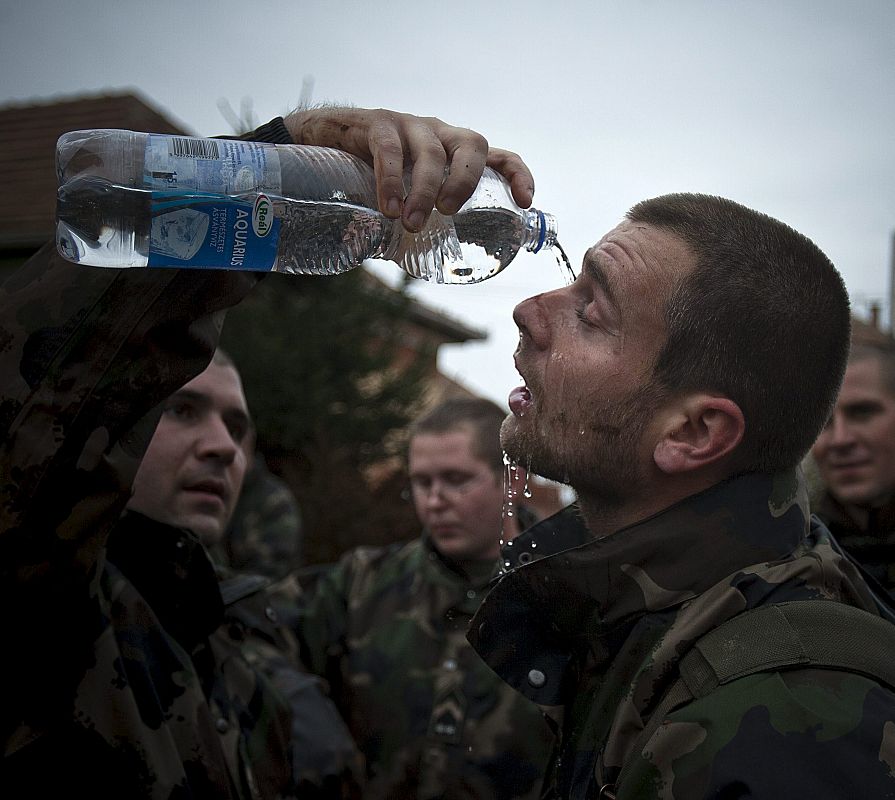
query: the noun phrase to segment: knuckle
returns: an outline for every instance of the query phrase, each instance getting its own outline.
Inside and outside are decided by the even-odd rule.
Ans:
[[[447,160],[447,155],[444,147],[440,140],[433,136],[428,138],[420,144],[417,158],[425,158],[430,159],[443,165]]]
[[[489,151],[489,144],[485,136],[479,133],[470,130],[469,135],[469,139],[476,150],[486,153]]]

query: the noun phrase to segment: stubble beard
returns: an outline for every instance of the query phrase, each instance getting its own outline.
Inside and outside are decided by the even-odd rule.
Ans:
[[[501,429],[501,443],[506,454],[514,462],[545,478],[571,486],[581,498],[588,498],[588,503],[610,510],[622,509],[633,495],[643,490],[644,480],[638,460],[638,451],[644,431],[659,404],[660,394],[652,383],[636,390],[623,400],[592,413],[589,420],[573,420],[557,415],[551,420],[551,434],[544,434],[533,415],[529,419],[510,416],[505,420]]]

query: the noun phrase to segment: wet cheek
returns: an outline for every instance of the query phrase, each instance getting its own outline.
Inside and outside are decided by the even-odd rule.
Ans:
[[[546,365],[543,383],[538,394],[538,401],[542,413],[551,414],[557,409],[563,409],[567,404],[569,400],[570,389],[575,386],[577,382],[574,373],[574,361],[563,353],[553,352]]]

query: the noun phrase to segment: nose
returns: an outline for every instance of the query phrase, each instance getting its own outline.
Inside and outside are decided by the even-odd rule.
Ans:
[[[513,319],[523,337],[528,337],[538,350],[546,349],[548,345],[550,321],[550,304],[562,294],[563,288],[546,293],[539,294],[522,301],[514,308]]]
[[[829,446],[837,448],[846,448],[854,444],[855,440],[854,432],[853,428],[844,415],[834,412],[827,430]]]
[[[208,414],[198,432],[197,443],[197,452],[199,457],[205,459],[215,459],[227,465],[233,462],[239,450],[239,445],[233,438],[227,425],[219,414]]]
[[[447,503],[447,494],[444,490],[444,485],[438,480],[433,480],[425,489],[417,488],[415,494],[415,501],[421,510],[436,510],[444,507]]]

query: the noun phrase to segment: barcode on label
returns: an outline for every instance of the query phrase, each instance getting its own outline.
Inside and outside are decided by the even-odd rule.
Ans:
[[[194,139],[179,137],[172,137],[169,141],[169,155],[182,158],[215,159],[219,159],[219,151],[217,142],[208,140]]]

